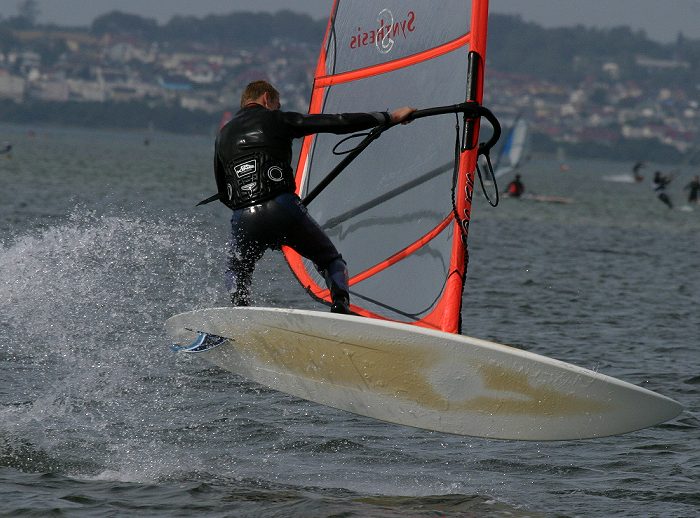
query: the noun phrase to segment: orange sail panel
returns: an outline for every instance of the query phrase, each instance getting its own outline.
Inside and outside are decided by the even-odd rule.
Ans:
[[[357,157],[307,208],[328,234],[348,264],[352,310],[367,317],[393,320],[458,333],[467,257],[466,243],[477,150],[459,151],[455,166],[455,115],[449,114],[420,119],[388,130]],[[389,0],[378,4],[364,0],[335,0],[316,69],[309,113],[333,113],[386,110],[406,105],[422,108],[460,103],[470,99],[481,103],[488,10],[488,0],[442,0],[438,3],[421,0]],[[343,136],[320,134],[304,139],[296,173],[297,192],[302,198],[317,185],[341,159],[331,151]],[[313,297],[330,301],[324,280],[309,261],[285,247],[284,255],[297,278]],[[469,67],[468,53],[477,53],[476,66]],[[478,123],[474,123],[473,144],[478,136]]]

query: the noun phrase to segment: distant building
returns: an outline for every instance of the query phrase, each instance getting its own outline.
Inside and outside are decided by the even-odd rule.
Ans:
[[[682,61],[673,59],[658,59],[649,57],[647,56],[639,55],[635,57],[635,62],[638,66],[649,69],[665,70],[681,68],[686,69],[690,69],[690,63],[686,61]]]
[[[107,93],[105,85],[103,81],[93,81],[74,79],[68,79],[67,82],[70,92],[71,100],[95,102],[104,102],[107,98]]]
[[[177,91],[190,91],[193,89],[193,85],[189,82],[180,78],[168,78],[158,77],[158,83],[162,88],[166,90]]]
[[[7,71],[0,69],[0,99],[9,99],[19,103],[23,101],[25,92],[26,82],[24,78],[18,76],[10,75]]]
[[[64,102],[69,100],[70,89],[65,79],[61,78],[46,78],[46,79],[32,83],[30,90],[31,96],[33,98],[45,101]]]

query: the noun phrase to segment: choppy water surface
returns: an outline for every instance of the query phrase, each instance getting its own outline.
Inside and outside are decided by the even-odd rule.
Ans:
[[[569,205],[506,200],[495,210],[478,198],[471,227],[469,276],[463,317],[465,334],[510,344],[618,377],[680,400],[688,409],[673,422],[627,435],[596,440],[528,443],[458,437],[386,424],[306,402],[261,387],[195,359],[171,354],[161,323],[175,312],[225,303],[221,276],[228,222],[225,208],[212,205],[195,209],[193,204],[212,193],[211,139],[158,136],[146,147],[140,134],[39,129],[33,137],[20,127],[0,127],[0,139],[14,142],[13,157],[0,159],[0,514],[43,515],[50,512],[68,515],[235,516],[691,516],[700,514],[700,439],[697,415],[700,378],[700,211],[669,210],[654,198],[650,186],[602,182],[602,176],[627,172],[631,163],[575,162],[563,173],[553,161],[534,159],[522,170],[529,192],[573,197]],[[276,253],[268,253],[255,276],[257,304],[315,308]],[[671,195],[680,207],[691,169],[672,184]]]

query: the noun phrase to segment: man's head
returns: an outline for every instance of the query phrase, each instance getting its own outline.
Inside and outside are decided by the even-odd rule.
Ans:
[[[279,92],[268,82],[263,80],[259,80],[249,83],[246,87],[241,97],[241,107],[244,107],[248,104],[253,103],[257,103],[269,109],[274,110],[280,108],[279,97]]]

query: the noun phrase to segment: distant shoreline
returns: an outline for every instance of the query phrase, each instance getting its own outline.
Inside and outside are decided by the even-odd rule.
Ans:
[[[219,116],[203,111],[188,110],[180,107],[150,106],[146,103],[130,102],[121,103],[115,102],[58,102],[36,101],[19,104],[9,101],[0,101],[0,120],[9,123],[28,125],[50,125],[72,127],[112,129],[134,131],[164,131],[170,133],[188,135],[213,135],[218,128]]]
[[[0,120],[3,124],[43,127],[86,129],[127,132],[141,135],[145,138],[155,133],[214,138],[218,130],[219,116],[200,110],[189,110],[179,107],[151,106],[138,102],[118,103],[50,102],[42,101],[20,104],[9,101],[0,101]],[[648,158],[649,150],[654,148],[654,160],[663,163],[675,163],[683,160],[684,155],[672,146],[664,145],[655,140],[629,139],[609,144],[595,143],[564,143],[556,141],[541,133],[533,132],[532,153],[552,155],[562,151],[571,158],[635,161]]]

